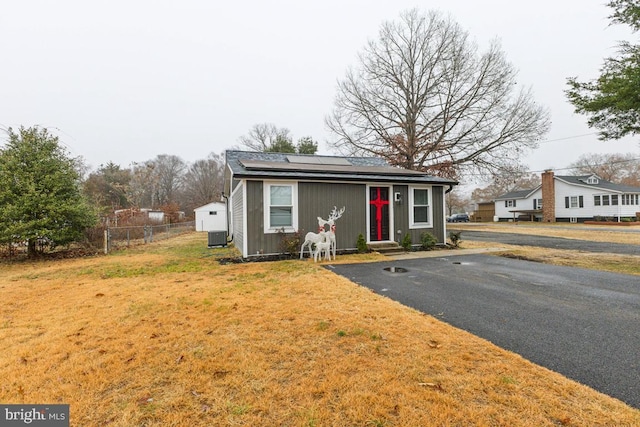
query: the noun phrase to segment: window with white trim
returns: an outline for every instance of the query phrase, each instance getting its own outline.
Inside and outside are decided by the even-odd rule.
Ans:
[[[297,230],[296,200],[297,202],[297,185],[289,183],[272,183],[264,182],[264,229],[265,233],[276,233],[278,230],[293,231]]]
[[[595,195],[594,198],[594,206],[601,206],[601,196],[599,195]]]
[[[409,204],[410,228],[427,228],[432,226],[432,207],[430,203],[430,187],[410,187],[409,192]]]
[[[570,199],[570,207],[573,208],[577,208],[578,206],[578,197],[576,196],[571,196]]]

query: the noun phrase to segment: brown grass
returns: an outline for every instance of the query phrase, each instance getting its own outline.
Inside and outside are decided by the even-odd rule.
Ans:
[[[287,261],[220,266],[214,259],[223,249],[206,250],[206,235],[195,233],[108,256],[87,259],[1,265],[0,339],[4,347],[0,357],[0,401],[6,403],[70,403],[73,426],[450,426],[498,426],[519,425],[542,426],[640,426],[640,412],[616,400],[531,363],[488,342],[373,293],[308,261]],[[345,256],[342,260],[375,259],[377,255]]]

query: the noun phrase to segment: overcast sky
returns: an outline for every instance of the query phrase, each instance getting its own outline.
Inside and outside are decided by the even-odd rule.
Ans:
[[[369,38],[376,38],[382,21],[397,19],[402,11],[412,8],[436,9],[449,14],[483,47],[493,38],[499,38],[507,57],[519,71],[518,84],[531,87],[537,101],[550,108],[553,125],[540,147],[523,160],[532,171],[565,167],[583,153],[640,152],[637,137],[617,142],[599,142],[583,116],[575,115],[563,92],[567,77],[578,76],[582,81],[596,77],[604,57],[615,55],[617,41],[637,39],[625,26],[610,26],[604,0],[539,0],[531,3],[508,0],[456,0],[421,2],[399,0],[243,1],[183,0],[179,1],[119,0],[16,0],[3,3],[0,20],[0,128],[41,125],[57,135],[73,156],[82,156],[93,169],[110,160],[123,166],[153,158],[159,154],[176,154],[189,163],[232,147],[256,123],[270,123],[290,129],[295,140],[308,135],[320,143],[320,154],[330,154],[324,142],[330,137],[323,118],[331,112],[337,79],[341,79]]]

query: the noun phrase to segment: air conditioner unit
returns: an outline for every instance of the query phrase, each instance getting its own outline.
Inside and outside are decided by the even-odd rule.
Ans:
[[[225,231],[209,231],[208,234],[208,247],[221,246],[226,246],[227,244],[227,232]]]

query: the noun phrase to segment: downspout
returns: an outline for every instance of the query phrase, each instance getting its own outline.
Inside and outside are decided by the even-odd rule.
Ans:
[[[229,199],[227,195],[222,194],[222,196],[225,200],[225,213],[226,221],[227,237],[227,241],[231,241],[233,240],[233,236],[230,232],[230,218],[229,203]]]

